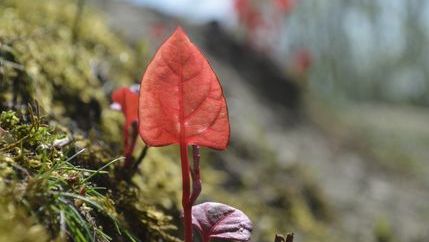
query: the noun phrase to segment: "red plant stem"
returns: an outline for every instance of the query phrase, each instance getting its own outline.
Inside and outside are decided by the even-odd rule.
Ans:
[[[202,189],[201,183],[200,168],[200,149],[198,145],[192,145],[193,159],[193,168],[191,169],[192,185],[192,192],[190,200],[191,205],[193,205],[200,194]]]
[[[125,143],[126,144],[125,149],[125,160],[124,167],[127,168],[131,168],[132,166],[133,161],[132,156],[136,143],[138,135],[138,124],[137,122],[133,122],[131,125],[131,136],[128,135],[128,132],[126,132],[126,136],[125,138],[127,139]]]
[[[210,242],[210,235],[204,235],[202,239],[203,242]]]
[[[190,199],[190,181],[189,170],[190,168],[188,158],[188,151],[187,146],[185,142],[181,142],[180,145],[181,162],[182,174],[182,184],[183,188],[182,197],[182,204],[184,212],[184,228],[185,242],[192,242],[192,224],[191,209],[192,207]]]

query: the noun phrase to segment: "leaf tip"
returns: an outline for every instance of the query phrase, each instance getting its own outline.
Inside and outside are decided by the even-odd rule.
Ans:
[[[186,33],[183,28],[179,25],[178,25],[175,30],[172,36],[175,36],[177,38],[184,38],[188,39],[188,37]]]
[[[180,32],[184,33],[184,30],[183,29],[179,24],[176,28],[175,32]]]

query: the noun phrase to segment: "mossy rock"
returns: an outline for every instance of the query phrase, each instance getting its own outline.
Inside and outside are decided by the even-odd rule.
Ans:
[[[0,229],[8,230],[0,236],[7,241],[36,241],[35,237],[42,241],[53,240],[92,241],[179,241],[172,235],[177,233],[171,218],[157,204],[150,201],[154,194],[140,190],[134,184],[120,179],[121,159],[117,159],[121,149],[121,114],[109,110],[109,93],[117,86],[131,84],[140,73],[136,73],[137,55],[108,29],[98,14],[85,6],[77,24],[78,1],[44,1],[7,0],[0,3],[0,189],[1,194],[0,211],[4,211],[0,217],[0,224],[9,224]],[[171,211],[178,207],[170,205]],[[146,191],[156,190],[147,187]]]
[[[0,223],[9,218],[11,226],[16,223],[16,228],[8,233],[12,240],[36,234],[42,239],[47,238],[62,240],[69,238],[75,241],[179,241],[169,233],[175,230],[175,226],[171,222],[171,218],[155,207],[144,202],[144,195],[139,192],[136,187],[124,181],[118,180],[116,174],[122,167],[118,159],[111,160],[108,149],[101,144],[94,144],[83,138],[71,136],[61,131],[60,124],[48,125],[41,116],[33,116],[32,112],[18,114],[10,111],[0,113],[1,140],[0,145],[0,210],[6,211],[0,219]],[[20,237],[16,234],[22,226],[29,226],[29,230]],[[22,219],[25,212],[32,215],[29,219]]]

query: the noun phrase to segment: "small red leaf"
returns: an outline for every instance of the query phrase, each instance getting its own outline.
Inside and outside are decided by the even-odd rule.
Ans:
[[[127,87],[123,87],[115,90],[112,94],[112,99],[113,103],[112,106],[121,110],[125,118],[125,122],[123,130],[124,145],[125,155],[128,160],[131,156],[134,148],[135,142],[135,138],[130,136],[130,131],[132,128],[133,123],[138,123],[138,96],[137,92]]]
[[[139,134],[148,146],[163,146],[171,144],[199,145],[221,150],[227,147],[230,133],[227,109],[221,86],[216,75],[205,58],[180,27],[179,27],[158,50],[148,67],[144,75],[141,83],[139,105]]]
[[[118,104],[126,119],[126,123],[129,123],[134,121],[138,121],[138,92],[134,91],[127,87],[121,87],[123,88],[116,89],[112,94],[112,100],[114,104]]]
[[[211,202],[208,202],[193,206],[192,211],[192,222],[195,228],[199,230],[204,241],[208,241],[211,239],[220,239],[240,241],[249,241],[253,226],[250,220],[243,212],[239,210],[224,204]]]

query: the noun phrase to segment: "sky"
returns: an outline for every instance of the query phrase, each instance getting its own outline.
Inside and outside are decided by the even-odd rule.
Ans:
[[[234,11],[233,7],[232,0],[165,0],[131,0],[143,6],[146,6],[158,9],[169,14],[177,16],[183,16],[192,21],[198,22],[203,21],[203,22],[212,20],[216,20],[227,23],[234,19]]]

